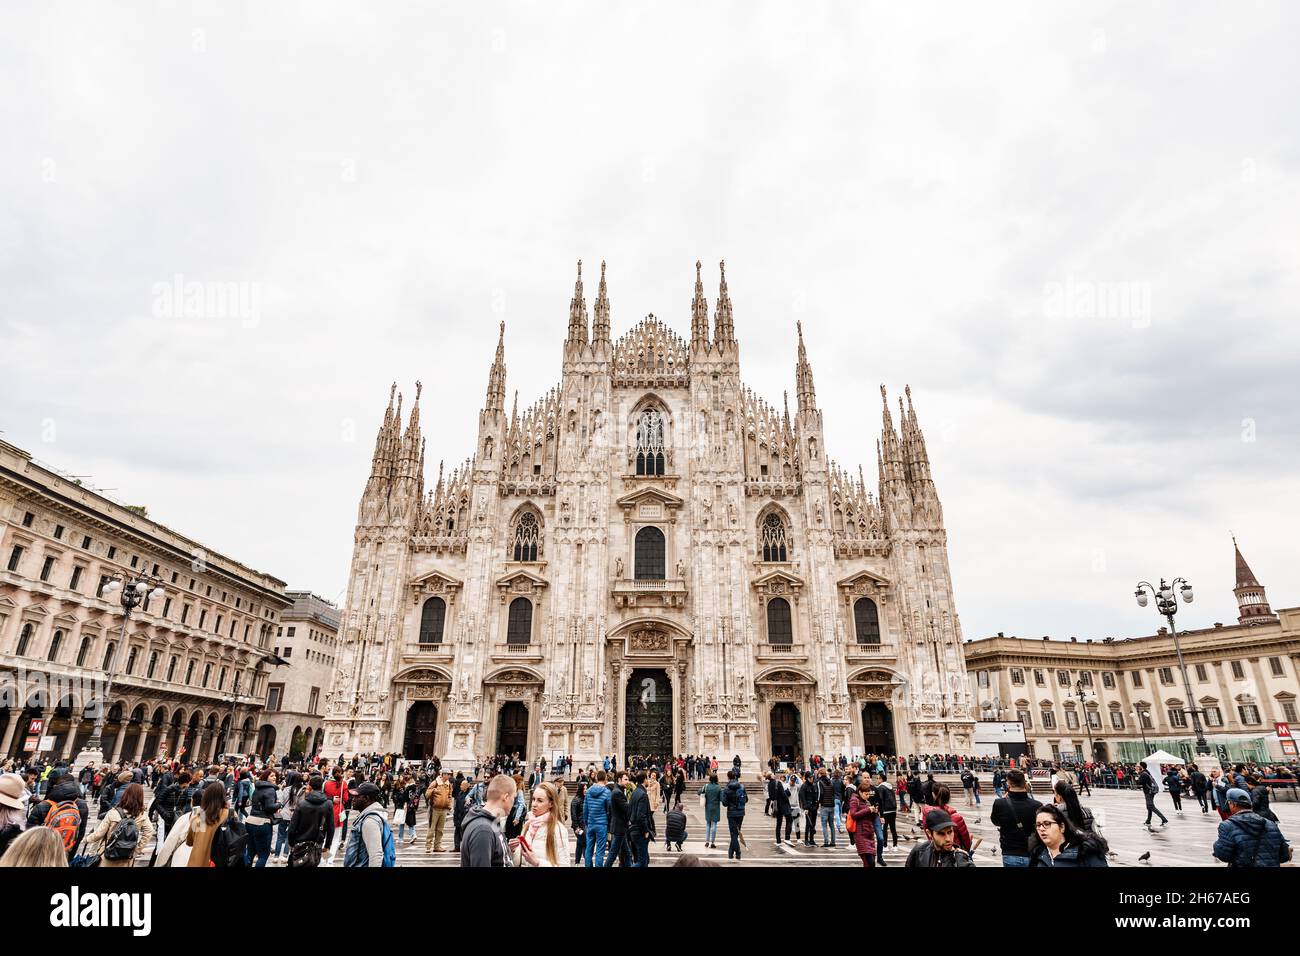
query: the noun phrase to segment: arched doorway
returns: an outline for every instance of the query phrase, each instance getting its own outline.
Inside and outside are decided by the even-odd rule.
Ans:
[[[420,701],[411,705],[407,714],[402,753],[409,760],[431,760],[436,753],[435,744],[438,716],[437,706],[429,701]]]
[[[870,702],[863,705],[862,710],[864,753],[891,755],[897,754],[891,711],[882,703]]]
[[[157,707],[146,730],[146,737],[144,751],[144,756],[151,759],[158,755],[164,743],[165,718],[166,716],[164,707]]]
[[[322,751],[324,736],[323,727],[316,730],[311,750],[309,756],[313,757]]]
[[[625,760],[634,757],[665,756],[673,754],[673,704],[671,684],[664,669],[639,669],[632,672],[625,690],[626,729],[625,734]]]
[[[265,757],[269,755],[274,748],[276,739],[276,731],[273,725],[265,724],[259,729],[255,751],[258,756]]]
[[[796,755],[802,755],[802,740],[800,714],[798,709],[793,703],[783,702],[773,705],[770,715],[771,735],[771,752],[781,761],[792,762]]]
[[[496,754],[508,755],[517,753],[526,758],[528,734],[528,708],[520,701],[509,701],[501,705],[498,715],[498,722]],[[436,722],[436,708],[433,718]]]
[[[1109,763],[1110,760],[1108,744],[1104,741],[1096,741],[1093,749],[1094,755],[1093,757],[1094,761],[1102,763]]]

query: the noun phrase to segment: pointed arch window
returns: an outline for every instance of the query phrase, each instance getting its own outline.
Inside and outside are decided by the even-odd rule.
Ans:
[[[146,678],[153,679],[159,659],[159,655],[157,651],[151,652],[146,671]]]
[[[635,474],[640,475],[663,475],[665,461],[664,420],[660,411],[655,408],[648,408],[641,413],[637,421],[636,432],[636,465]]]
[[[110,642],[107,647],[105,652],[101,669],[105,671],[109,670],[114,661],[116,649],[116,642]]]
[[[788,536],[786,524],[780,515],[775,512],[770,512],[764,517],[760,531],[761,554],[763,562],[786,562],[788,558],[788,550],[787,546]]]
[[[857,600],[854,605],[854,619],[856,640],[859,645],[870,644],[877,645],[881,643],[881,637],[878,610],[874,600],[864,597]]]
[[[76,660],[76,666],[80,667],[84,667],[91,647],[91,638],[87,636],[82,639]]]
[[[791,609],[788,601],[782,598],[774,598],[767,603],[767,635],[769,644],[789,646],[793,641]]]
[[[58,656],[64,633],[61,629],[54,632],[47,656],[47,662],[57,662]]]
[[[635,541],[635,580],[664,580],[666,576],[666,544],[663,532],[658,527],[648,526],[638,531]]]
[[[427,600],[422,608],[419,643],[423,645],[436,645],[442,643],[445,623],[446,609],[446,603],[442,598],[434,596]]]
[[[535,513],[528,511],[523,511],[515,524],[512,543],[512,552],[513,560],[517,562],[536,562],[538,558],[540,541],[540,524]]]
[[[531,637],[533,608],[532,603],[528,598],[520,597],[513,600],[509,608],[507,634],[507,645],[527,645],[531,643]]]

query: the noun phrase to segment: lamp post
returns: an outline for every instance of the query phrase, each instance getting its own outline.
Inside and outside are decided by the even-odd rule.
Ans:
[[[1078,679],[1075,686],[1076,696],[1080,702],[1080,708],[1082,712],[1083,719],[1089,742],[1089,760],[1096,760],[1096,750],[1095,745],[1091,731],[1091,725],[1086,704],[1090,698],[1089,693],[1084,690],[1082,680]]]
[[[1149,746],[1145,737],[1145,721],[1150,712],[1142,710],[1136,703],[1133,707],[1135,713],[1142,738],[1144,746],[1144,754],[1150,751]]]
[[[127,629],[132,610],[150,600],[161,600],[164,594],[161,579],[155,576],[143,573],[129,577],[122,572],[116,572],[104,586],[103,594],[110,597],[117,593],[124,612],[117,645],[107,668],[107,681],[97,712],[91,736],[74,762],[74,769],[79,770],[88,765],[98,766],[104,763],[105,757],[102,748],[102,738],[118,664],[127,641]]]
[[[236,733],[237,710],[242,695],[238,692],[238,683],[232,683],[230,718],[230,725],[226,737],[223,741],[225,749],[229,748],[230,737]],[[256,685],[256,676],[260,675],[262,665],[267,663],[277,666],[290,663],[275,653],[259,655],[253,666],[253,675],[254,689]],[[241,741],[245,746],[248,741]]]
[[[1193,697],[1190,682],[1177,631],[1174,617],[1178,609],[1175,587],[1185,603],[1193,602],[1193,589],[1189,582],[1180,577],[1167,584],[1162,577],[1158,588],[1145,581],[1138,583],[1135,595],[1139,607],[1146,607],[1148,603],[1147,590],[1155,597],[1157,612],[1166,618],[1173,640],[1187,698],[1186,711],[1191,715],[1196,741],[1197,767],[1206,773],[1218,764],[1211,757],[1211,749],[1206,739],[1200,718],[1201,711]]]

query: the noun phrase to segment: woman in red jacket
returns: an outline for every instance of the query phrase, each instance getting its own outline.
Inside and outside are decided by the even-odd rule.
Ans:
[[[872,801],[872,787],[868,776],[864,773],[860,778],[857,791],[851,798],[849,804],[849,817],[853,823],[853,840],[856,849],[863,862],[864,867],[874,868],[876,864],[876,839],[875,822],[878,812]]]
[[[937,808],[949,814],[953,821],[955,846],[966,853],[969,858],[972,848],[972,839],[967,826],[961,814],[950,805],[950,789],[945,785],[939,785],[935,791]]]

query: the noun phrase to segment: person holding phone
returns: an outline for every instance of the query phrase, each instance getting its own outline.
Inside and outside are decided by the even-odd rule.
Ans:
[[[542,867],[570,866],[567,830],[559,819],[558,795],[553,785],[544,781],[533,789],[530,813],[517,839],[510,841],[511,852],[518,852],[521,866]]]

